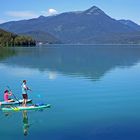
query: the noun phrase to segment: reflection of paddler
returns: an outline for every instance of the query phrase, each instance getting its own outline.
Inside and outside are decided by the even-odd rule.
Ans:
[[[29,126],[28,121],[27,111],[23,111],[23,132],[26,137],[28,134],[28,130]]]

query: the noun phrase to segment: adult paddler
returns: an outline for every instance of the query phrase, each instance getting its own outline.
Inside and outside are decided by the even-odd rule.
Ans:
[[[28,98],[28,96],[27,91],[30,90],[31,92],[31,89],[26,85],[27,81],[25,80],[24,79],[21,86],[22,90],[23,101],[23,105],[25,108]]]

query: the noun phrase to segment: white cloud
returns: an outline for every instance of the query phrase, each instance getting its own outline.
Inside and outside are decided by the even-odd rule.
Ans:
[[[50,16],[58,14],[58,12],[54,9],[49,9],[48,12],[49,17]]]
[[[50,16],[58,14],[58,13],[59,12],[54,9],[49,9],[46,11],[41,11],[41,14],[45,16]]]
[[[9,11],[5,13],[7,14],[6,15],[17,18],[33,18],[38,17],[38,14],[35,13],[31,11]]]
[[[9,17],[13,19],[11,20],[16,20],[27,19],[36,18],[40,16],[41,15],[46,16],[50,16],[58,14],[58,11],[54,9],[51,8],[46,11],[35,12],[33,11],[9,11],[5,12],[5,15],[9,16]],[[6,22],[0,19],[0,23]]]

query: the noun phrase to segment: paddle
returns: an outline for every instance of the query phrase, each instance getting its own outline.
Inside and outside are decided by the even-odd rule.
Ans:
[[[15,107],[10,106],[12,107],[10,108],[14,111],[19,111],[19,108]]]
[[[20,103],[17,97],[12,93],[13,97],[18,101],[19,105]],[[11,90],[9,86],[8,85],[7,87],[9,90],[10,92]]]
[[[30,88],[27,88],[27,90],[32,91]]]

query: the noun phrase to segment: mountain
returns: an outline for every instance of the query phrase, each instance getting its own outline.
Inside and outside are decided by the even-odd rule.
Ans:
[[[119,21],[119,22],[132,28],[136,30],[139,30],[140,32],[140,25],[139,25],[134,22],[130,20],[126,20],[122,19],[117,21]]]
[[[39,42],[51,44],[60,44],[61,42],[56,38],[50,34],[42,31],[28,31],[30,32],[19,33],[19,35],[23,35],[30,36],[34,39],[37,41],[35,42],[38,42],[39,44]]]
[[[140,43],[140,34],[139,30],[136,29],[122,23],[110,17],[100,9],[98,7],[94,6],[84,11],[68,12],[53,16],[49,16],[47,17],[41,16],[38,18],[31,19],[29,20],[25,20],[10,22],[5,23],[0,25],[0,27],[9,31],[16,32],[14,33],[30,32],[35,31],[33,32],[40,31],[45,32],[50,34],[59,40],[63,43],[70,44],[96,44],[103,43],[108,44],[117,43]]]

